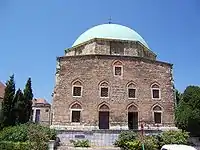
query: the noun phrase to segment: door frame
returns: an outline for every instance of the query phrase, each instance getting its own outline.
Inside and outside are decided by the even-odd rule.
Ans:
[[[105,112],[108,113],[108,117],[107,115],[108,119],[108,128],[106,129],[110,129],[110,111],[98,111],[98,125],[99,129],[101,129],[100,126],[100,114],[101,112]]]
[[[137,113],[137,126],[138,128],[136,129],[139,129],[139,112],[138,111],[134,111],[132,112],[128,112],[127,114],[127,118],[130,118],[128,117],[129,113]],[[127,124],[129,130],[136,130],[134,128],[132,129],[129,128],[129,124],[128,123],[129,123],[129,119],[127,119]]]
[[[138,109],[134,111],[131,111],[132,112],[137,112],[138,114],[138,128],[139,130],[140,121],[139,123],[140,119],[139,120],[140,116],[140,112],[138,108],[138,106],[133,103],[132,103],[128,105],[126,109],[127,113],[127,127],[129,130],[128,123],[128,114],[130,111],[128,110],[130,106],[131,108],[132,104],[134,106]]]

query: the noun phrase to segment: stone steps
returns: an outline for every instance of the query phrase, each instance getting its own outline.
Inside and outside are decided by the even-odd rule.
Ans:
[[[120,148],[116,147],[91,147],[87,148],[77,147],[72,147],[65,145],[67,146],[60,146],[56,149],[59,150],[120,150]]]

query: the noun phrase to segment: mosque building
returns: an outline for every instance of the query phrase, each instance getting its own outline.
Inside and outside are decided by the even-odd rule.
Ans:
[[[156,59],[157,55],[153,52],[145,41],[137,32],[130,28],[122,25],[109,23],[98,25],[93,27],[81,34],[71,47],[65,51],[65,55],[57,58],[56,79],[53,95],[52,112],[52,123],[51,127],[58,129],[81,130],[88,130],[109,129],[113,130],[128,129],[139,129],[142,123],[146,129],[153,129],[169,127],[174,127],[174,98],[175,100],[172,70],[172,64],[160,61]]]

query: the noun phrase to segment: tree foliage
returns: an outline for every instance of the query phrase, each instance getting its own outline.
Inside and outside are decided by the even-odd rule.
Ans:
[[[26,123],[26,117],[25,112],[26,114],[25,109],[25,100],[22,92],[19,88],[17,91],[14,99],[15,103],[15,108],[14,106],[15,110],[15,118],[16,116],[15,120],[16,119],[15,123],[18,124],[22,123]]]
[[[14,75],[13,75],[9,77],[11,78],[6,82],[6,85],[4,97],[2,104],[2,122],[3,126],[7,126],[15,124],[14,123],[12,117],[13,101],[13,100],[15,93],[15,88]]]
[[[23,93],[19,88],[16,93],[15,95],[15,86],[14,75],[12,75],[8,81],[7,80],[6,85],[4,97],[2,104],[2,108],[1,113],[2,117],[1,118],[1,128],[3,127],[12,126],[18,124],[25,123],[29,121],[32,110],[32,101],[33,95],[31,85],[31,78],[29,78],[27,82],[24,91],[24,95]]]
[[[176,123],[178,127],[188,131],[192,133],[190,134],[200,135],[200,98],[200,87],[198,86],[188,86],[185,90],[183,94],[182,93],[182,98],[179,103],[176,109]]]
[[[176,104],[178,105],[180,102],[182,98],[182,94],[177,90],[175,91],[176,93]]]
[[[25,122],[28,122],[30,118],[32,110],[31,107],[32,109],[32,103],[33,95],[31,83],[31,78],[28,78],[28,80],[25,86],[24,93],[25,108]]]

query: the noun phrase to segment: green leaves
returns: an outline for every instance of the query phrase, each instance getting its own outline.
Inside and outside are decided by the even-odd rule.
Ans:
[[[49,140],[55,140],[56,134],[55,130],[49,129],[51,128],[46,127],[36,124],[23,124],[19,125],[11,127],[7,127],[0,131],[0,141],[5,141],[2,143],[0,142],[0,147],[1,149],[1,144],[8,147],[14,147],[13,150],[18,150],[16,147],[20,147],[24,145],[28,146],[28,145],[32,147],[28,149],[35,150],[43,150],[47,149],[47,144]],[[23,150],[24,149],[19,149],[19,150]]]
[[[32,89],[31,78],[28,78],[28,80],[25,86],[24,93],[25,108],[25,122],[28,122],[30,118],[32,109],[32,104],[33,94]]]
[[[200,97],[200,87],[198,86],[188,86],[185,90],[180,101],[180,102],[177,107],[175,113],[176,123],[179,128],[186,130],[190,132],[194,135],[200,135]]]
[[[11,77],[10,75],[10,79],[6,82],[6,85],[4,97],[2,104],[2,119],[1,121],[3,126],[6,126],[13,125],[12,114],[11,110],[12,112],[13,102],[12,104],[15,92],[15,88],[14,75],[12,75]]]
[[[89,140],[79,140],[75,141],[71,140],[72,144],[73,142],[74,147],[90,147]]]
[[[23,92],[19,89],[18,89],[15,95],[15,88],[14,75],[12,75],[8,81],[6,83],[5,93],[4,98],[2,104],[2,109],[0,113],[0,122],[0,128],[6,127],[9,126],[14,126],[14,125],[28,122],[30,118],[32,110],[32,101],[33,95],[31,85],[31,78],[29,78],[27,82],[24,91],[24,95]]]

